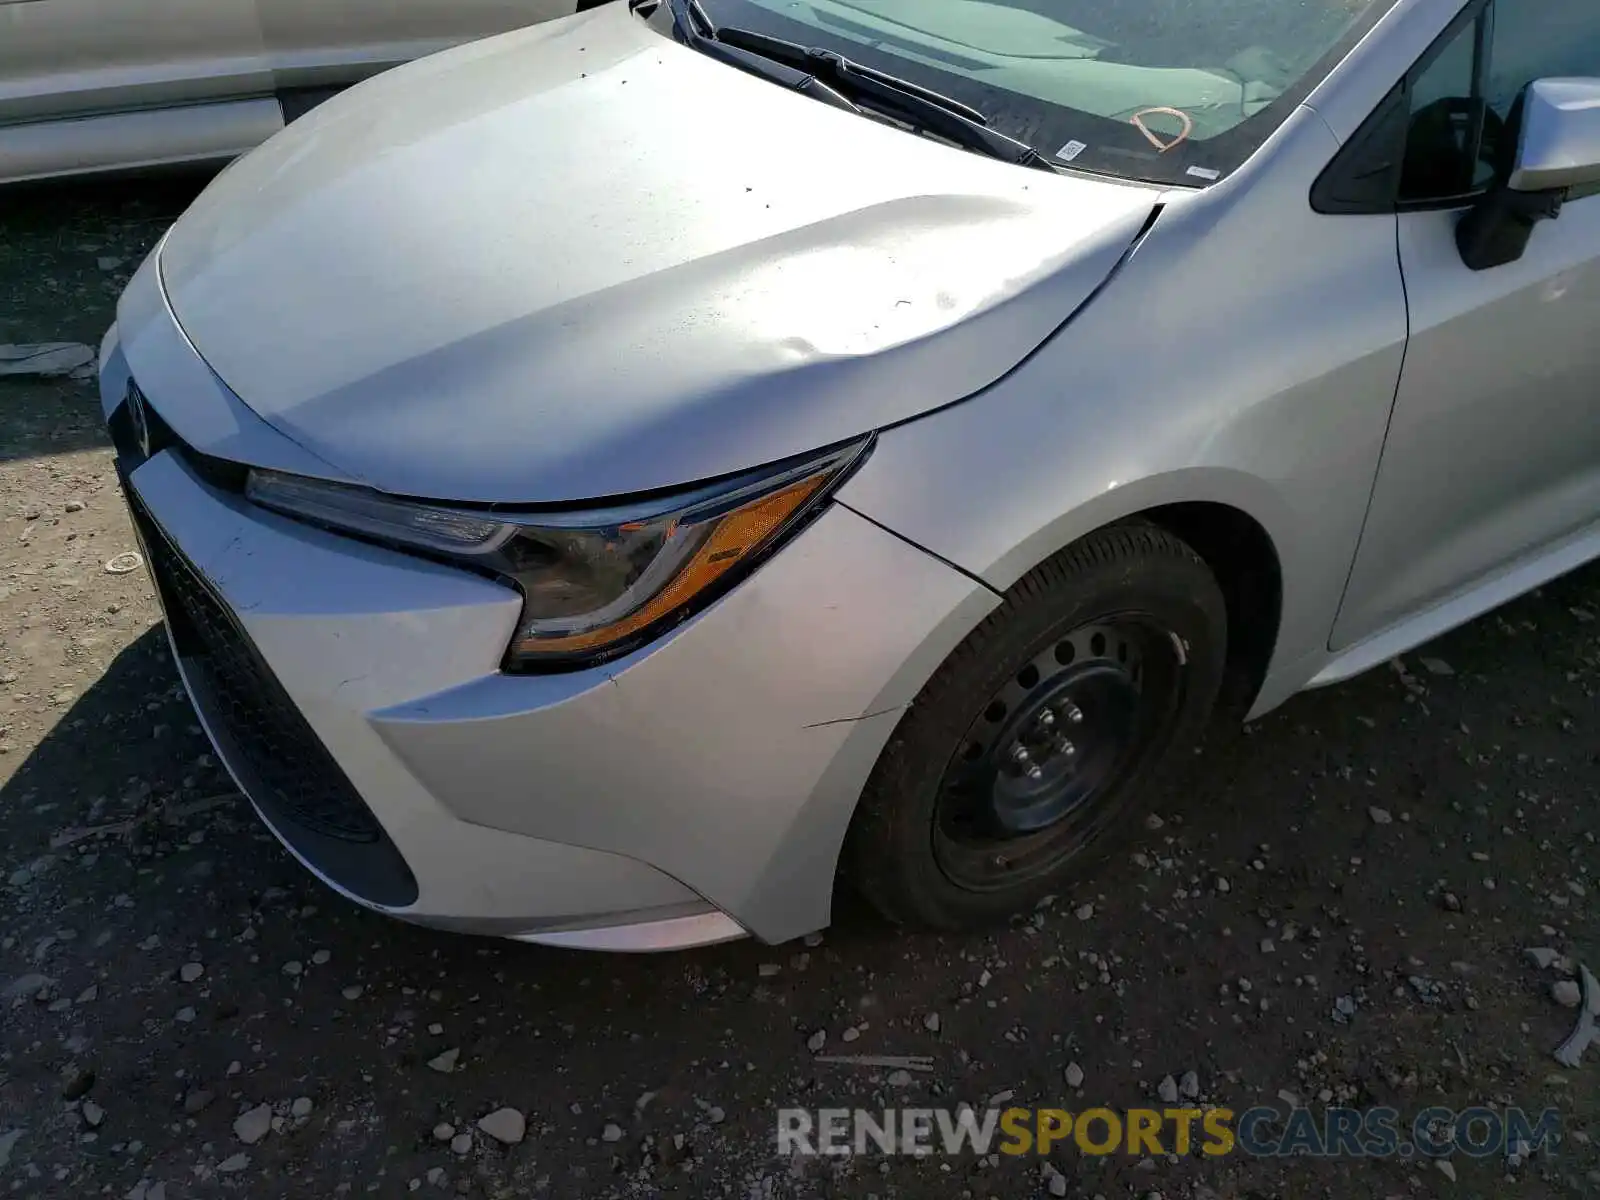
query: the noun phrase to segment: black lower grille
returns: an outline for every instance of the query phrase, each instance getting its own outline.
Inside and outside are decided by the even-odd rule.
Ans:
[[[125,481],[124,489],[159,589],[173,639],[200,708],[224,757],[251,799],[287,840],[313,865],[356,894],[381,905],[400,906],[414,902],[417,892],[414,877],[374,816],[280,684],[225,604],[156,524]]]
[[[257,780],[270,794],[253,798],[283,811],[296,822],[319,833],[349,841],[372,842],[380,836],[380,826],[243,633],[193,569],[159,533],[147,540],[153,571],[172,606],[168,609],[179,651],[207,674],[214,705],[206,717],[224,727]]]

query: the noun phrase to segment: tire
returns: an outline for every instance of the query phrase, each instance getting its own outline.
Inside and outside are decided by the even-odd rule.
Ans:
[[[952,930],[982,927],[1024,911],[1090,869],[1129,831],[1174,751],[1193,745],[1212,709],[1225,669],[1227,617],[1223,595],[1207,566],[1187,544],[1154,525],[1140,522],[1107,527],[1070,546],[1023,577],[938,669],[899,723],[874,768],[847,836],[843,864],[848,878],[889,921]]]

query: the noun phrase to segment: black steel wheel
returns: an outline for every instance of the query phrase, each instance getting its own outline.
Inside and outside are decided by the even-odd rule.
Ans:
[[[1091,535],[1029,573],[946,661],[899,724],[869,781],[847,843],[847,866],[860,888],[890,918],[950,928],[982,924],[1021,910],[1103,855],[1113,834],[1126,826],[1173,747],[1194,737],[1214,702],[1226,657],[1226,614],[1220,590],[1207,567],[1186,544],[1152,525],[1114,526]]]

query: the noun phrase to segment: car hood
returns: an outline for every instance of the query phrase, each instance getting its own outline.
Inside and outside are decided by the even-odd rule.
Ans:
[[[969,396],[1000,378],[1060,326],[1108,276],[1149,216],[1160,193],[1134,185],[1022,169],[957,150],[807,99],[671,42],[619,4],[451,51],[388,73],[327,103],[221,174],[168,234],[158,263],[171,308],[198,352],[254,413],[338,470],[389,492],[465,501],[538,503],[620,495],[714,477],[834,443]]]

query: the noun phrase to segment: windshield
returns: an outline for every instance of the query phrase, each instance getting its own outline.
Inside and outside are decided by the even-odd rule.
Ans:
[[[716,24],[752,29],[833,51],[954,97],[984,112],[994,128],[1033,145],[1058,164],[1156,182],[1201,185],[1222,177],[1246,158],[1394,0],[703,0]]]

